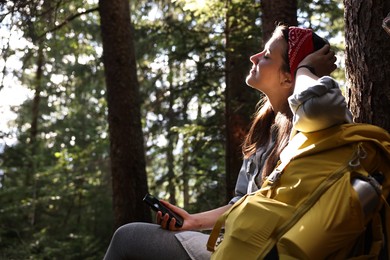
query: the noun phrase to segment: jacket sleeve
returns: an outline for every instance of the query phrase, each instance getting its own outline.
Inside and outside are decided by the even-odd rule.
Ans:
[[[290,107],[294,115],[293,122],[295,130],[302,132],[312,132],[327,128],[337,124],[348,123],[352,122],[352,116],[348,108],[344,97],[336,81],[331,78],[326,76],[318,79],[317,84],[299,93],[296,93],[289,97],[288,102],[289,100]]]
[[[246,194],[248,189],[249,181],[250,176],[247,173],[247,168],[249,163],[249,159],[245,159],[239,172],[238,177],[236,182],[235,191],[235,196],[230,200],[229,204],[233,204],[236,202]]]

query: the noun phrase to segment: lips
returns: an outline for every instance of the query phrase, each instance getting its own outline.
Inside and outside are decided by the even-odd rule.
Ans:
[[[252,67],[251,71],[250,69],[250,74],[256,74],[256,68],[254,65],[254,67]]]

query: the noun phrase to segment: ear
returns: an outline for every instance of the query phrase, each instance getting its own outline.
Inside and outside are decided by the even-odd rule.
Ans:
[[[292,77],[290,73],[288,72],[281,72],[281,85],[286,87],[288,88],[292,87],[293,83]]]

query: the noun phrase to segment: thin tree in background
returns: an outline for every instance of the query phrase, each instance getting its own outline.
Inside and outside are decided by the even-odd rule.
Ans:
[[[390,40],[388,36],[381,26],[383,19],[390,12],[390,1],[386,0],[379,0],[374,2],[361,0],[345,0],[345,26],[346,48],[346,71],[349,88],[347,97],[350,109],[354,117],[354,121],[374,124],[383,127],[390,132]]]
[[[143,137],[141,124],[139,88],[136,71],[135,53],[131,29],[129,2],[125,0],[99,0],[99,11],[101,19],[101,31],[103,43],[103,58],[106,78],[110,145],[114,213],[115,219],[115,227],[134,221],[151,221],[150,210],[144,206],[142,199],[148,189],[145,167],[145,159]]]
[[[32,104],[32,116],[30,132],[30,137],[29,142],[31,154],[30,155],[30,165],[31,173],[28,173],[26,177],[26,185],[31,185],[33,190],[32,191],[32,211],[30,217],[30,222],[33,226],[35,223],[36,215],[36,211],[37,187],[36,173],[37,169],[36,164],[40,162],[34,158],[38,157],[36,155],[37,151],[36,150],[38,146],[37,143],[37,138],[39,131],[38,123],[40,115],[39,110],[41,99],[42,84],[43,68],[44,58],[43,45],[40,41],[38,48],[38,56],[36,64],[37,67],[35,79],[35,87],[34,96]]]

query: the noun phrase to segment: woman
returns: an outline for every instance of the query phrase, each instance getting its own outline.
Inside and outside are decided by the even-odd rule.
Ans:
[[[144,223],[132,223],[122,226],[116,231],[104,259],[209,259],[211,254],[206,249],[208,235],[200,232],[189,230],[204,230],[211,229],[220,215],[227,211],[234,203],[247,193],[258,190],[264,179],[274,168],[279,158],[280,153],[288,142],[293,124],[298,131],[314,131],[351,120],[351,116],[346,107],[345,101],[336,83],[329,77],[317,78],[320,76],[329,75],[336,67],[334,63],[336,59],[327,42],[315,34],[311,30],[294,27],[278,26],[275,30],[272,37],[267,43],[263,51],[250,57],[253,66],[246,80],[248,85],[264,93],[265,97],[260,110],[256,113],[250,130],[243,145],[244,162],[240,171],[236,186],[236,195],[229,204],[213,210],[196,214],[189,214],[184,210],[168,203],[162,202],[169,208],[184,218],[184,224],[182,228],[176,228],[174,219],[168,223],[168,215],[163,216],[159,211],[157,215],[157,221],[159,225]],[[293,114],[288,103],[292,104]]]

